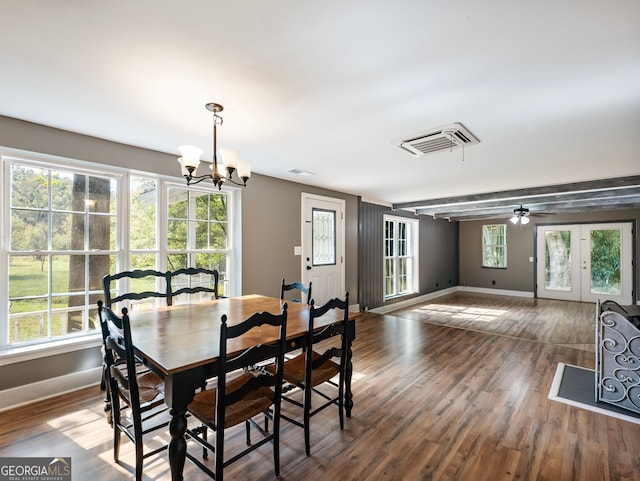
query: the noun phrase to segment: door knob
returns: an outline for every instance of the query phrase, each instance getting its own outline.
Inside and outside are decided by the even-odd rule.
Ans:
[[[306,268],[307,270],[311,270],[313,268],[311,266],[307,265]]]

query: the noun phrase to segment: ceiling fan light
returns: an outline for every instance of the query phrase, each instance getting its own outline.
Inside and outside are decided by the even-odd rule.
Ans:
[[[521,223],[524,225],[528,224],[530,220],[528,217],[524,216],[522,217],[521,218]]]
[[[515,215],[514,216],[510,218],[510,220],[513,224],[517,224],[519,217],[520,216]]]

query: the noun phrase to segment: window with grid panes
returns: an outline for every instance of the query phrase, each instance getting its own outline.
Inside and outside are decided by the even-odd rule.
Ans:
[[[134,174],[107,166],[65,159],[41,161],[35,153],[33,158],[16,158],[3,155],[0,176],[3,187],[2,216],[6,226],[0,260],[1,278],[0,309],[7,314],[0,316],[0,350],[27,345],[45,345],[52,341],[98,333],[96,302],[103,297],[101,278],[108,273],[137,269],[171,270],[181,267],[205,267],[219,270],[221,277],[220,294],[230,294],[228,285],[238,255],[231,242],[234,223],[231,218],[233,196],[227,190],[219,191],[211,185],[187,188],[151,175]]]
[[[412,293],[417,291],[417,225],[417,221],[407,219],[399,217],[384,216],[384,293],[385,299]]]
[[[507,268],[507,224],[498,224],[496,225],[483,225],[482,233],[483,237],[482,241],[483,255],[483,267],[498,268]]]

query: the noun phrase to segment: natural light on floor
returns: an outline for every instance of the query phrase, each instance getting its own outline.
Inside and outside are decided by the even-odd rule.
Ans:
[[[493,321],[507,313],[507,310],[491,309],[474,307],[458,306],[435,304],[430,304],[414,309],[414,312],[424,313],[445,314],[450,314],[452,319],[467,320],[481,322],[489,322]]]

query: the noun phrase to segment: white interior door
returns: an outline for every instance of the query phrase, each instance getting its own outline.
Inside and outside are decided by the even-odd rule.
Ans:
[[[632,258],[632,234],[631,223],[613,223],[609,224],[590,224],[551,226],[537,226],[537,296],[547,298],[587,302],[594,302],[599,299],[613,300],[621,304],[632,304],[633,263]]]
[[[345,289],[344,251],[345,247],[344,229],[345,221],[344,216],[345,204],[344,200],[302,193],[302,278],[305,285],[312,281],[312,297],[317,305],[321,305],[330,299],[336,297],[343,298]]]

